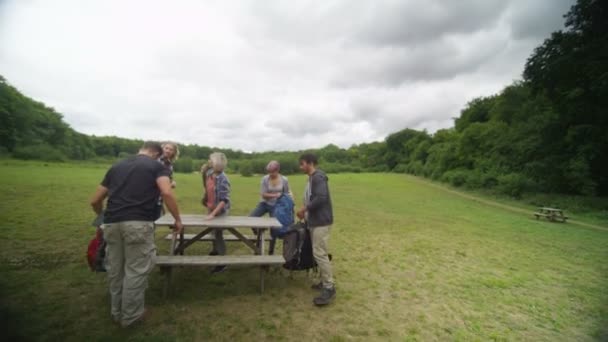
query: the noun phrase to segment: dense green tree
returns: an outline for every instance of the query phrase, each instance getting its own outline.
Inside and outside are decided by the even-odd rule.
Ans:
[[[575,191],[582,188],[587,193],[608,194],[608,178],[605,167],[608,163],[608,95],[608,2],[599,0],[579,0],[566,15],[566,30],[555,32],[540,46],[534,52],[525,65],[524,78],[536,94],[545,94],[553,105],[558,115],[551,132],[554,143],[552,154],[556,156],[562,179]]]

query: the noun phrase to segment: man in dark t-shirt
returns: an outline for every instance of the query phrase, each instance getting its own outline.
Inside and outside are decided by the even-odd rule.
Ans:
[[[145,142],[138,155],[121,161],[111,167],[91,200],[92,209],[98,214],[102,213],[104,199],[108,197],[102,228],[107,247],[106,267],[111,297],[111,314],[113,319],[124,327],[128,326],[143,318],[145,311],[144,304],[145,290],[147,286],[147,277],[153,268],[156,251],[154,240],[154,222],[158,200],[161,195],[169,211],[175,219],[175,234],[183,229],[176,201],[171,186],[168,170],[157,160],[163,150],[158,142]]]

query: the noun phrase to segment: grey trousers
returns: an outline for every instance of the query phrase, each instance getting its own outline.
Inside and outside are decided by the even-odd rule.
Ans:
[[[226,255],[226,244],[223,235],[223,229],[214,229],[214,238],[212,242],[212,253],[218,255]],[[218,217],[223,217],[225,216],[229,213],[227,212],[224,213],[217,216]],[[212,210],[207,211],[210,213],[211,211]]]
[[[145,293],[148,283],[148,276],[155,266],[156,248],[154,241],[154,233],[155,227],[153,222],[143,221],[126,221],[116,223],[106,224],[102,226],[106,243],[106,267],[111,299],[111,315],[114,320],[124,326],[128,326],[144,314]]]
[[[335,285],[333,277],[332,265],[329,259],[328,250],[328,245],[331,226],[319,226],[311,229],[311,236],[313,252],[313,256],[318,266],[322,283],[324,288],[331,288]]]

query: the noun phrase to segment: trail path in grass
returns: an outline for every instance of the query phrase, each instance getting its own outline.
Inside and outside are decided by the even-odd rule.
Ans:
[[[427,180],[422,179],[417,177],[408,175],[407,177],[414,181],[449,193],[454,194],[467,199],[487,205],[503,209],[514,212],[525,214],[533,214],[530,210],[525,209],[516,207],[482,198],[463,192],[452,189],[446,186],[440,185]],[[604,231],[608,231],[608,227],[605,227],[576,220],[569,219],[568,223],[580,226],[587,228],[600,230]]]

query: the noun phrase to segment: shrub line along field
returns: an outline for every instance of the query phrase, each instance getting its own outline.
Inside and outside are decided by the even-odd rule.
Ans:
[[[592,221],[596,229],[571,223],[558,224],[532,218],[531,210],[518,211],[520,205],[508,203],[497,206],[484,196],[465,194],[410,176],[395,174],[347,174],[329,175],[336,219],[330,243],[334,261],[338,292],[336,302],[326,309],[317,309],[310,303],[315,293],[309,288],[311,281],[306,274],[271,269],[264,295],[259,294],[257,268],[233,268],[212,277],[206,268],[194,272],[174,271],[172,297],[162,300],[162,279],[158,269],[151,275],[147,297],[151,317],[139,328],[123,330],[111,323],[105,275],[90,273],[85,262],[85,248],[95,231],[89,225],[93,217],[87,202],[105,172],[105,166],[2,161],[0,170],[3,180],[0,195],[1,228],[0,233],[0,315],[6,340],[29,339],[43,341],[103,341],[292,340],[344,341],[353,340],[468,341],[472,340],[587,341],[608,339],[608,232],[601,229],[605,222]],[[231,175],[233,215],[246,215],[258,201],[259,178]],[[200,177],[195,174],[176,174],[177,194],[182,213],[200,213]],[[294,175],[289,178],[297,198],[301,197],[306,176]],[[166,229],[157,229],[158,254],[167,254]],[[208,253],[210,245],[200,242],[192,252]],[[245,249],[231,244],[229,253],[248,253]],[[574,213],[574,219],[586,224],[587,218]]]

